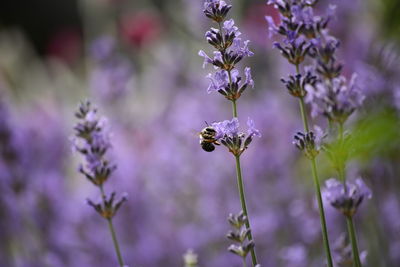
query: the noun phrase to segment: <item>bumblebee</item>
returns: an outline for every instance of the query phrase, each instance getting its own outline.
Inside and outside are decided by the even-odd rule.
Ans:
[[[200,144],[203,150],[207,152],[211,152],[215,150],[215,145],[220,145],[220,144],[215,138],[216,134],[217,134],[216,130],[212,127],[211,126],[207,126],[201,131],[199,135],[200,139]]]

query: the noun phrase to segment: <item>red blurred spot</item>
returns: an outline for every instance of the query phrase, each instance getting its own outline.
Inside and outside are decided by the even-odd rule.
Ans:
[[[47,45],[46,49],[46,53],[48,56],[57,58],[65,62],[70,64],[76,62],[79,58],[81,53],[82,45],[82,40],[81,35],[78,29],[70,28],[66,28],[60,30],[51,37]]]
[[[160,19],[156,14],[148,12],[141,12],[138,13],[126,15],[122,18],[120,26],[121,33],[124,40],[130,44],[136,47],[141,47],[149,44],[155,41],[159,36],[161,32],[161,23]]]

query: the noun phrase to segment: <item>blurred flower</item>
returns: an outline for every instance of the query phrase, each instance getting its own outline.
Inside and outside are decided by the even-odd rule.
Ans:
[[[127,199],[127,195],[123,195],[119,200],[115,201],[115,199],[116,193],[114,192],[112,193],[108,199],[107,197],[99,203],[95,203],[89,199],[87,199],[87,201],[88,205],[92,206],[101,216],[107,219],[112,219],[118,210],[121,206]]]
[[[196,267],[198,263],[198,256],[193,250],[189,249],[183,256],[185,267]]]
[[[245,259],[250,250],[254,248],[254,241],[247,241],[251,231],[251,229],[246,227],[247,218],[241,210],[237,215],[229,214],[228,221],[234,230],[229,232],[226,237],[238,244],[231,244],[227,250]]]
[[[308,158],[315,158],[318,154],[321,149],[323,140],[325,136],[322,130],[319,126],[314,126],[314,132],[311,131],[307,133],[298,132],[294,137],[294,141],[292,142],[299,150],[303,151]]]
[[[79,30],[74,28],[64,28],[66,29],[61,29],[54,34],[51,38],[47,45],[46,50],[47,56],[53,57],[63,61],[64,62],[70,64],[76,63],[80,57],[82,52],[82,38],[81,34]]]
[[[91,103],[87,101],[81,104],[76,114],[76,117],[81,120],[75,126],[76,137],[74,140],[73,147],[84,156],[86,160],[86,164],[80,166],[79,171],[96,186],[102,186],[116,168],[116,165],[110,164],[106,157],[107,150],[110,148],[108,137],[104,132],[104,118],[99,120],[96,116],[97,110],[91,107]]]
[[[365,97],[356,83],[357,74],[353,74],[350,81],[348,83],[345,77],[341,76],[332,79],[332,83],[324,82],[318,82],[315,86],[307,85],[306,86],[307,93],[306,102],[311,104],[312,108],[312,116],[323,115],[332,121],[344,123],[351,114],[362,105]]]
[[[333,246],[334,257],[338,267],[352,267],[354,263],[353,261],[351,244],[350,243],[345,233],[342,233],[337,239],[334,243]],[[360,259],[363,264],[366,264],[367,252],[368,251],[362,251],[360,254]]]
[[[142,48],[150,45],[159,38],[163,27],[162,26],[161,18],[156,13],[147,11],[142,11],[137,13],[131,14],[126,14],[122,19],[120,23],[121,27],[120,29],[123,39],[129,44],[133,46],[138,48]]]
[[[286,80],[282,78],[280,82],[284,83],[290,94],[295,97],[301,98],[305,97],[307,93],[306,86],[309,85],[313,86],[315,85],[317,81],[317,76],[313,75],[311,71],[307,71],[305,75],[299,74],[294,75],[296,76],[290,75],[288,76],[289,80]]]
[[[294,266],[292,265],[299,266],[307,266],[308,261],[307,260],[307,251],[305,247],[300,244],[296,244],[291,246],[284,248],[280,251],[280,257],[288,264],[285,266]]]
[[[370,199],[372,196],[371,190],[367,187],[361,178],[357,178],[354,182],[345,181],[345,185],[341,182],[333,178],[331,178],[325,182],[324,196],[330,203],[334,207],[341,211],[344,215],[348,217],[352,217],[356,213],[358,206],[362,203],[363,199]]]
[[[99,96],[101,101],[108,103],[120,99],[127,94],[132,77],[132,67],[129,61],[116,52],[116,40],[110,36],[103,36],[93,42],[91,49],[91,55],[95,62],[95,66],[90,77],[90,86],[95,95]]]

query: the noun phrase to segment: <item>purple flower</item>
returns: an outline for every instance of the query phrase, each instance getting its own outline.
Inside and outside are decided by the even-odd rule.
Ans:
[[[400,86],[396,86],[396,87],[393,94],[394,94],[394,104],[397,109],[400,110]]]
[[[306,87],[307,93],[306,102],[311,104],[312,110],[311,112],[313,117],[320,115],[324,115],[330,120],[344,123],[347,119],[355,110],[361,106],[365,97],[356,83],[357,74],[353,74],[349,83],[343,75],[333,79],[331,84],[324,82],[318,82],[315,86],[307,85]]]
[[[272,17],[270,16],[265,16],[265,20],[267,21],[269,28],[268,27],[269,33],[269,37],[270,39],[273,35],[278,34],[279,30],[279,29],[276,25]]]
[[[216,131],[215,137],[216,141],[220,142],[228,148],[230,152],[237,156],[242,154],[248,147],[252,140],[254,136],[261,137],[260,131],[255,128],[254,120],[248,118],[247,124],[248,126],[247,135],[239,130],[240,124],[239,126],[239,121],[236,117],[231,120],[225,120],[221,122],[216,122],[211,125]]]
[[[212,126],[213,127],[216,129],[217,133],[216,139],[219,139],[226,136],[232,137],[238,135],[239,126],[239,122],[237,118],[233,118],[231,121],[227,120],[220,122],[213,123]]]
[[[345,215],[351,217],[356,213],[358,207],[365,198],[370,199],[372,196],[372,192],[365,184],[361,178],[357,178],[354,182],[346,181],[345,185],[341,182],[333,178],[331,178],[325,182],[324,196],[330,203],[334,207],[338,209]]]
[[[115,49],[116,44],[115,39],[110,36],[104,36],[95,40],[92,44],[90,49],[91,55],[94,59],[98,61],[102,61],[108,59],[113,53]]]
[[[111,145],[108,140],[108,136],[104,133],[105,119],[98,119],[96,115],[97,110],[92,107],[91,103],[87,101],[87,102],[81,104],[77,113],[76,112],[76,117],[80,120],[74,128],[77,136],[73,140],[73,148],[84,156],[86,161],[85,164],[79,167],[80,172],[95,185],[102,185],[109,177],[116,167],[115,165],[110,164],[106,158],[106,154]]]
[[[121,99],[127,92],[129,88],[129,84],[132,79],[132,67],[129,61],[124,57],[123,57],[116,52],[115,46],[116,40],[109,36],[105,36],[93,42],[92,49],[92,56],[96,64],[90,75],[90,88],[95,94],[99,95],[101,100],[105,102]]]
[[[217,71],[214,75],[209,73],[206,77],[212,80],[206,92],[216,91],[223,95],[227,100],[237,101],[248,86],[255,87],[250,72],[250,68],[246,67],[244,70],[245,78],[244,82],[235,66],[245,57],[251,57],[254,53],[249,48],[249,40],[243,40],[239,37],[241,34],[233,19],[225,20],[225,17],[231,6],[226,5],[225,1],[205,1],[205,11],[206,16],[223,26],[220,29],[212,28],[206,32],[205,36],[208,43],[215,49],[213,59],[209,56],[201,49],[198,54],[204,58],[203,68],[208,64],[212,64]]]
[[[246,78],[245,80],[246,84],[250,85],[253,89],[254,87],[254,82],[251,75],[251,69],[250,67],[246,67],[244,71],[245,73],[245,78]]]
[[[285,1],[283,0],[268,0],[267,3],[267,5],[273,5],[271,4],[279,6],[283,6],[285,5]]]
[[[204,58],[203,67],[204,69],[207,64],[212,64],[213,62],[213,60],[202,50],[201,49],[198,53],[198,55]]]
[[[255,124],[253,120],[249,117],[247,121],[247,126],[249,127],[248,130],[248,135],[250,136],[254,136],[261,137],[261,134],[258,129],[255,128]]]
[[[223,27],[222,27],[225,32],[225,34],[229,35],[233,34],[236,37],[240,36],[242,34],[238,31],[238,27],[234,25],[234,20],[232,19],[228,20],[227,20],[223,23]]]
[[[233,118],[231,121],[227,120],[226,119],[223,123],[225,134],[226,135],[231,137],[234,136],[238,135],[239,126],[239,122],[238,118]]]
[[[103,218],[108,219],[112,219],[121,206],[127,199],[127,194],[123,194],[123,195],[119,200],[115,200],[116,193],[114,191],[110,196],[105,198],[101,202],[97,203],[94,202],[89,199],[87,199],[87,204],[91,206],[95,209],[95,211],[99,213]]]
[[[318,126],[314,126],[315,132],[311,131],[306,133],[298,132],[295,134],[293,143],[299,150],[303,151],[308,158],[312,159],[316,157],[319,153],[321,148],[321,144],[324,137],[324,135],[322,131]]]
[[[206,77],[210,79],[210,83],[208,88],[207,91],[209,93],[216,91],[222,90],[229,85],[229,80],[227,72],[223,70],[219,70],[221,71],[217,71],[213,76],[210,72]]]
[[[232,6],[225,3],[225,1],[219,0],[206,0],[204,3],[204,9],[203,11],[207,17],[213,20],[218,23],[223,21]]]
[[[250,42],[251,41],[247,40],[243,42],[241,38],[235,38],[233,41],[232,50],[233,52],[242,57],[250,57],[254,55],[254,53],[253,52],[249,50],[248,45]]]

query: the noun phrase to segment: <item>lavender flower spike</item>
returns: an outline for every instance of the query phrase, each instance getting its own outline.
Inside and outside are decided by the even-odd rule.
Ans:
[[[239,37],[241,33],[235,24],[233,19],[224,20],[231,6],[222,1],[214,1],[205,1],[205,7],[204,11],[205,15],[218,23],[218,28],[212,28],[206,32],[205,36],[207,41],[216,51],[213,52],[213,58],[201,49],[198,54],[204,58],[203,68],[208,64],[212,65],[217,69],[216,73],[206,75],[210,80],[210,84],[207,90],[208,93],[216,91],[223,95],[227,100],[237,101],[248,86],[254,87],[254,82],[251,77],[249,66],[244,69],[245,81],[243,82],[238,70],[236,66],[243,58],[252,56],[253,52],[249,50],[249,40],[243,40]]]
[[[249,40],[244,41],[239,37],[241,33],[235,24],[233,19],[224,20],[231,6],[220,0],[205,0],[204,7],[204,12],[206,16],[218,24],[218,28],[212,28],[205,34],[207,42],[217,51],[213,52],[215,58],[210,58],[204,51],[200,51],[199,55],[205,58],[203,66],[208,63],[212,64],[217,71],[213,74],[209,73],[206,77],[210,79],[210,84],[207,90],[208,93],[216,91],[232,102],[232,107],[233,119],[215,123],[203,129],[200,134],[200,144],[203,150],[207,152],[211,152],[215,150],[215,145],[224,145],[235,157],[238,188],[243,214],[248,218],[247,207],[240,164],[240,156],[248,147],[252,141],[253,136],[260,136],[259,131],[254,127],[254,123],[251,119],[248,122],[249,129],[246,134],[239,131],[239,123],[237,111],[237,101],[249,85],[254,89],[254,82],[251,76],[251,71],[249,67],[244,67],[244,71],[245,80],[241,77],[237,65],[243,58],[252,56],[254,54],[249,49]],[[233,246],[229,249],[244,258],[250,251],[253,265],[258,267],[258,263],[254,247],[253,237],[250,231],[250,221],[248,219],[245,224],[245,228],[248,233],[245,238],[249,241],[246,248],[242,246],[238,247]]]
[[[295,67],[296,73],[289,75],[288,79],[281,79],[290,94],[294,97],[298,98],[300,113],[303,124],[304,132],[299,132],[295,135],[293,143],[309,158],[312,172],[318,204],[323,241],[328,267],[333,267],[333,262],[330,247],[324,208],[319,181],[317,166],[315,159],[319,152],[320,145],[318,143],[321,139],[316,137],[314,132],[310,131],[307,110],[305,106],[304,98],[309,94],[305,87],[313,87],[319,79],[315,70],[310,71],[305,68],[302,72],[302,65],[308,56],[317,56],[318,52],[316,48],[321,33],[326,31],[329,18],[319,17],[313,15],[313,8],[317,1],[311,0],[269,0],[267,4],[272,5],[279,13],[280,18],[279,25],[276,25],[272,17],[265,17],[268,23],[270,38],[275,34],[279,34],[283,37],[282,41],[273,43],[273,47],[278,49],[282,56],[291,64]],[[337,66],[335,63],[332,69],[337,70]]]
[[[345,184],[333,178],[326,181],[326,187],[324,191],[324,196],[330,203],[334,207],[341,211],[344,215],[348,217],[352,217],[356,213],[357,209],[364,199],[370,199],[372,196],[371,190],[367,187],[361,178],[358,178],[353,182],[346,181]]]
[[[108,149],[111,147],[107,136],[104,131],[104,125],[105,119],[97,119],[97,110],[93,108],[90,102],[86,101],[81,104],[75,115],[80,121],[75,125],[75,136],[73,146],[75,150],[81,153],[84,156],[86,163],[80,166],[79,171],[97,187],[98,187],[101,194],[102,199],[100,203],[95,203],[88,199],[87,203],[95,209],[103,218],[107,220],[120,267],[125,266],[121,255],[112,220],[115,215],[122,205],[126,200],[125,194],[119,201],[115,200],[116,193],[114,192],[107,198],[104,189],[104,184],[115,170],[116,165],[110,164],[106,158]]]

